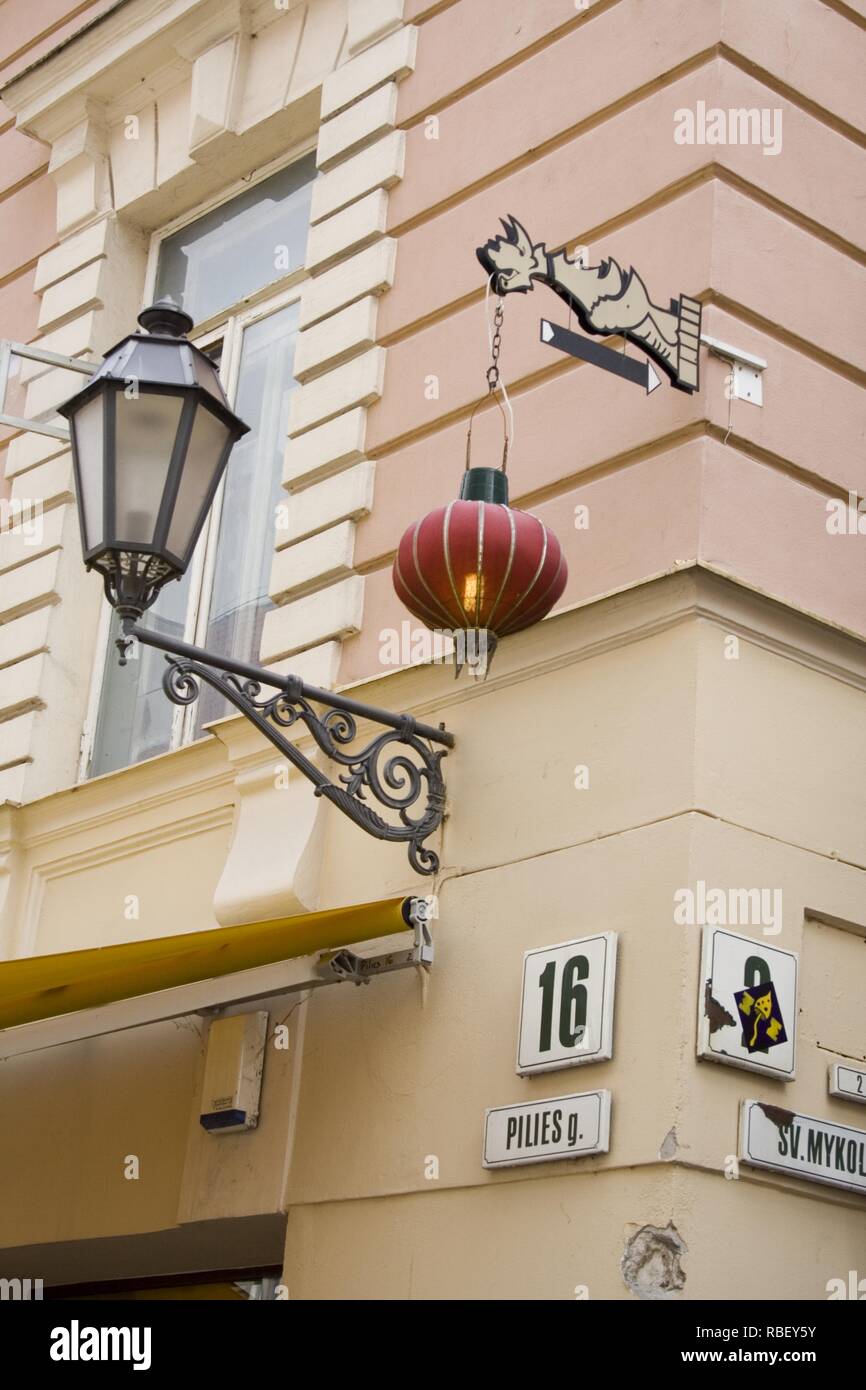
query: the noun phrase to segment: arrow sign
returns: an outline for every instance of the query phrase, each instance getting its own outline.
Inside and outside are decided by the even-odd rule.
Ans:
[[[560,350],[645,387],[647,395],[657,388],[661,383],[650,362],[629,358],[622,353],[542,319],[541,324],[541,340]]]

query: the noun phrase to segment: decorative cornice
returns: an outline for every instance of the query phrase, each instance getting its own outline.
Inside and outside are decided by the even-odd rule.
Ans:
[[[486,698],[496,691],[631,644],[690,621],[707,621],[772,653],[866,691],[866,642],[745,586],[738,581],[697,565],[657,576],[620,591],[558,613],[501,645],[493,671],[483,684],[455,683],[449,667],[418,666],[394,671],[344,689],[363,693],[364,700],[402,709],[417,718],[442,717],[451,706]],[[177,807],[190,798],[219,789],[229,789],[238,770],[254,772],[279,761],[239,714],[218,722],[212,728],[227,760],[223,762],[214,742],[201,742],[23,806],[0,805],[4,839],[33,849],[68,835],[92,832],[130,814]],[[311,748],[311,739],[303,737],[303,747]]]
[[[101,831],[125,823],[130,816],[160,813],[161,821],[181,821],[189,815],[188,801],[204,794],[223,793],[227,805],[231,800],[232,772],[211,741],[198,741],[193,744],[55,793],[24,805],[11,808],[21,841],[28,851],[55,844],[58,840]]]
[[[447,709],[499,690],[637,642],[687,622],[701,619],[778,655],[862,690],[866,690],[866,642],[854,635],[759,592],[737,579],[693,562],[687,566],[645,578],[629,586],[558,612],[500,646],[493,671],[482,684],[455,683],[450,667],[405,667],[341,688],[371,702],[403,708],[422,720],[434,714],[447,722]]]
[[[248,36],[255,28],[256,34],[291,12],[273,5],[255,9],[251,0],[169,0],[132,0],[73,35],[3,87],[3,100],[16,114],[18,126],[49,144],[80,119],[83,95],[97,90],[101,101],[113,108],[129,92],[134,110],[142,85],[152,96],[172,85],[195,59],[231,35]]]
[[[101,21],[72,36],[2,88],[2,99],[16,115],[19,127],[50,143],[79,117],[74,113],[76,95],[92,88],[94,81],[105,76],[107,87],[115,86],[118,92],[129,84],[124,61],[192,14],[208,8],[216,12],[219,0],[173,0],[167,5],[161,0],[132,0],[127,4],[106,14]]]
[[[200,24],[184,31],[183,35],[174,41],[174,47],[180,56],[191,62],[212,47],[235,33],[248,34],[251,28],[251,6],[248,0],[224,0],[219,8],[207,14]]]

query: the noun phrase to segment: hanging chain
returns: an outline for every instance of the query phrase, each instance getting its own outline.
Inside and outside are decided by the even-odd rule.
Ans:
[[[489,394],[493,394],[499,386],[500,373],[499,364],[499,358],[501,350],[501,332],[504,319],[503,299],[499,296],[494,315],[494,331],[491,346],[491,364],[487,370],[486,376]]]
[[[488,396],[477,402],[470,414],[467,432],[465,468],[469,471],[470,463],[472,428],[475,415],[484,402],[492,397],[496,402],[503,417],[504,441],[501,468],[502,472],[506,472],[509,446],[508,423],[503,407],[496,394],[500,386],[500,371],[499,362],[502,338],[502,327],[504,319],[503,299],[499,295],[493,319],[494,330],[491,342],[491,362],[486,373],[488,388]]]

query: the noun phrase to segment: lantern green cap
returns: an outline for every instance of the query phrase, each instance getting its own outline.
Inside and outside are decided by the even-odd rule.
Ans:
[[[464,472],[459,495],[461,500],[480,501],[507,505],[509,500],[508,484],[506,475],[501,469],[482,467],[471,467]]]

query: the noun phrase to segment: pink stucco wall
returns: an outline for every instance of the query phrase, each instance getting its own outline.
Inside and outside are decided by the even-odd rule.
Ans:
[[[56,243],[56,193],[48,172],[48,149],[15,129],[13,114],[0,101],[0,339],[29,342],[37,338],[39,301],[32,288],[37,258]],[[87,3],[76,3],[72,0],[6,0],[0,7],[0,88],[36,60],[115,4],[117,0],[91,0]],[[8,496],[10,486],[5,478],[5,445],[15,433],[0,426],[0,497]],[[6,401],[8,413],[20,413],[23,394],[13,380]]]
[[[701,391],[690,397],[663,385],[649,398],[629,383],[555,353],[539,341],[539,318],[566,323],[566,308],[547,289],[506,297],[502,363],[517,418],[510,468],[512,502],[531,508],[557,531],[569,559],[570,581],[561,605],[575,604],[697,560],[832,623],[866,634],[866,591],[862,579],[866,537],[832,536],[826,526],[828,500],[866,492],[866,343],[861,329],[866,303],[862,213],[854,190],[861,184],[866,38],[862,26],[818,0],[795,0],[759,26],[749,0],[683,0],[652,6],[629,0],[576,13],[554,0],[531,5],[462,0],[443,9],[410,0],[407,14],[420,24],[417,70],[400,87],[399,119],[407,132],[406,175],[389,196],[389,231],[398,241],[396,283],[380,302],[379,335],[389,349],[384,395],[369,411],[367,447],[378,463],[375,509],[359,526],[356,561],[367,575],[363,632],[345,644],[341,680],[360,680],[378,669],[379,633],[406,617],[389,584],[393,551],[405,525],[457,493],[469,410],[483,393],[487,353],[482,273],[473,252],[512,213],[551,248],[588,244],[593,263],[607,255],[638,268],[658,303],[685,291],[705,302],[704,332],[766,359],[763,408],[726,398],[726,365],[703,350]],[[679,144],[673,139],[676,110],[708,107],[780,110],[783,145],[776,155],[751,144]],[[490,412],[474,430],[473,462],[498,462],[500,421]],[[590,530],[574,530],[574,507],[590,506]]]

